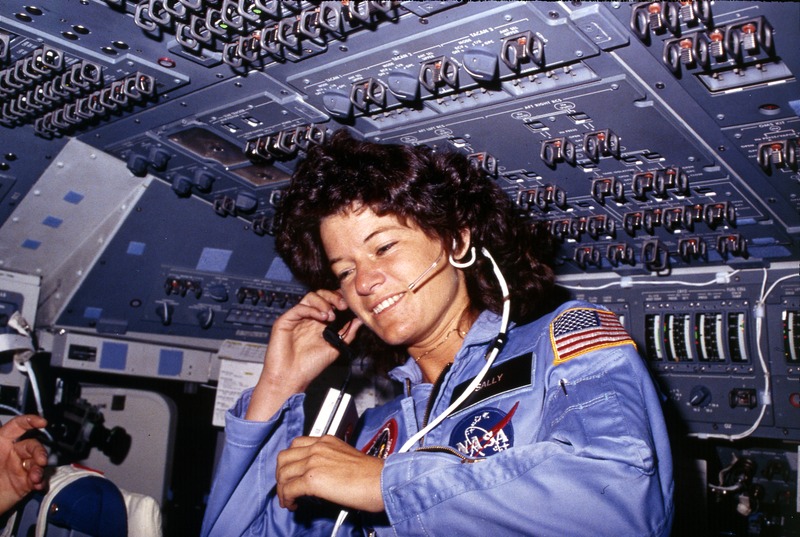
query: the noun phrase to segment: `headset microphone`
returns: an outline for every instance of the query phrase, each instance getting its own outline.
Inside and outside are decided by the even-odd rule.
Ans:
[[[439,263],[442,259],[444,254],[444,249],[442,249],[439,255],[427,269],[423,272],[412,282],[408,286],[408,290],[415,293],[415,289],[419,284]]]

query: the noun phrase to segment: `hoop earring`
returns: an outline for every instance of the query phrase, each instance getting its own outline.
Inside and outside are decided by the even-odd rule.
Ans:
[[[476,259],[476,250],[473,245],[470,249],[471,255],[469,260],[465,262],[457,262],[450,253],[449,258],[450,264],[456,268],[463,269],[467,268],[471,266],[475,263]],[[456,244],[454,239],[453,244],[455,250]]]

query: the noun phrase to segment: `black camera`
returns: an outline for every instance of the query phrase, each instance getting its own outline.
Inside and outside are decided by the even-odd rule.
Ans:
[[[109,457],[112,464],[119,465],[124,461],[131,447],[131,437],[122,427],[114,427],[110,429],[104,426],[104,418],[98,407],[93,405],[80,397],[56,404],[49,417],[47,429],[52,437],[52,447],[71,462],[82,460],[88,457],[92,447],[96,448]]]

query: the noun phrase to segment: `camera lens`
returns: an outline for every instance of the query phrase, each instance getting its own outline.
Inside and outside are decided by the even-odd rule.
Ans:
[[[101,425],[96,424],[93,429],[90,435],[90,444],[97,448],[108,457],[113,464],[118,465],[124,461],[130,449],[132,440],[131,436],[122,427],[114,427],[110,430]]]

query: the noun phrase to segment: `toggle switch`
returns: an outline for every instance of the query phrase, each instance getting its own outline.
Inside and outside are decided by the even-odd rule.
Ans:
[[[355,108],[365,113],[369,112],[372,107],[376,107],[382,109],[386,107],[386,87],[378,80],[373,78],[369,78],[355,83],[351,86],[350,100]]]
[[[708,46],[707,44],[709,58],[713,58],[718,62],[726,61],[727,55],[724,39],[724,33],[718,29],[714,29],[707,33]]]
[[[632,187],[634,194],[634,198],[640,201],[645,201],[647,198],[647,192],[653,190],[654,174],[650,172],[644,172],[642,173],[638,173],[633,176]]]
[[[70,82],[72,86],[86,90],[100,86],[102,82],[102,68],[100,65],[87,61],[83,61],[73,65],[69,72]]]
[[[755,24],[749,23],[741,27],[741,38],[742,48],[749,53],[753,54],[757,53],[759,46],[757,36],[757,28]]]
[[[43,75],[49,75],[56,72],[60,72],[64,67],[64,55],[61,51],[45,45],[41,48],[33,52],[31,68],[37,71]]]
[[[571,224],[569,219],[557,219],[550,222],[550,231],[551,235],[562,241],[565,239],[570,232]]]
[[[274,234],[274,223],[273,219],[267,216],[259,216],[261,217],[254,218],[252,222],[252,228],[254,232],[259,236],[272,235]]]
[[[220,7],[220,16],[223,23],[229,27],[233,28],[240,31],[243,30],[246,21],[238,9],[237,0],[222,0],[222,3]]]
[[[208,330],[213,325],[214,319],[214,310],[210,307],[205,307],[196,314],[199,326],[204,330]]]
[[[691,261],[693,259],[707,259],[707,243],[702,238],[696,237],[690,237],[678,240],[678,252],[681,259],[687,262]]]
[[[259,45],[262,50],[276,58],[283,58],[283,46],[278,37],[278,24],[273,24],[275,25],[265,27],[260,30],[259,37]]]
[[[156,311],[156,315],[161,319],[162,325],[166,326],[170,325],[173,319],[174,313],[174,306],[165,302],[163,302],[158,304]]]
[[[224,63],[236,69],[244,65],[244,57],[238,52],[241,48],[239,38],[237,40],[225,43],[223,46],[221,56]]]
[[[569,222],[569,237],[576,241],[580,241],[582,236],[587,230],[587,220],[584,216],[579,218],[571,218]]]
[[[582,270],[586,270],[589,265],[597,267],[600,267],[602,263],[602,256],[600,250],[593,246],[580,246],[576,248],[573,258],[576,263]]]
[[[564,162],[572,166],[576,165],[576,150],[574,144],[568,138],[562,137],[543,141],[540,150],[540,157],[550,168],[555,168],[557,163]]]
[[[602,205],[605,205],[605,200],[609,195],[616,203],[621,204],[625,203],[624,184],[614,176],[609,178],[599,178],[592,181],[591,193],[592,197]]]
[[[312,145],[318,145],[323,144],[327,136],[327,131],[321,126],[314,124],[297,126],[294,135],[294,141],[298,148],[306,152]]]
[[[773,41],[774,31],[770,24],[762,17],[742,21],[726,26],[725,43],[729,55],[738,62],[742,63],[746,55],[754,56],[762,52],[771,55],[774,51],[774,45]]]
[[[535,206],[543,212],[549,211],[553,205],[563,210],[567,208],[567,193],[563,189],[556,185],[544,185],[533,190],[533,201]]]
[[[771,173],[772,167],[796,170],[798,169],[797,150],[797,139],[783,139],[759,144],[757,151],[757,161],[760,166],[766,173]]]
[[[654,272],[660,272],[670,269],[669,253],[664,244],[656,239],[652,239],[645,242],[642,249],[642,261],[647,269]]]
[[[256,163],[267,162],[273,161],[273,156],[268,149],[270,136],[263,136],[254,139],[248,140],[244,151],[246,156],[252,161]]]
[[[646,233],[652,236],[655,232],[655,227],[662,225],[663,211],[657,207],[656,209],[648,209],[644,211],[642,222],[642,226]]]
[[[731,234],[718,237],[717,242],[717,251],[724,257],[732,256],[745,258],[749,257],[746,240],[744,237],[738,234]]]
[[[706,205],[704,210],[703,217],[706,223],[711,229],[715,229],[722,224],[726,224],[732,227],[736,227],[737,219],[735,206],[726,202]]]
[[[643,222],[643,214],[640,212],[633,212],[627,213],[623,216],[623,228],[627,234],[633,237],[636,235],[636,231],[642,228]]]
[[[436,94],[440,88],[449,87],[454,89],[458,89],[458,64],[453,60],[444,56],[423,63],[420,69],[418,78],[420,84],[430,92]]]
[[[251,23],[259,23],[265,15],[257,3],[253,0],[238,0],[236,7],[238,14]]]
[[[497,159],[488,153],[483,152],[481,153],[476,153],[468,155],[467,158],[470,164],[474,167],[490,176],[497,177],[498,167]]]
[[[321,7],[314,7],[312,8],[303,10],[300,14],[297,27],[297,32],[301,35],[311,40],[316,41],[320,40],[322,33],[321,17],[322,17]]]
[[[616,227],[612,220],[605,215],[596,215],[588,218],[587,221],[586,230],[591,238],[595,240],[599,239],[602,235],[613,237],[615,233]]]
[[[684,228],[690,231],[694,231],[694,224],[703,220],[704,214],[704,205],[700,204],[694,204],[684,208],[684,213],[683,224]]]
[[[261,52],[261,36],[257,31],[249,35],[240,35],[236,41],[236,55],[243,60],[241,62],[252,63],[257,61]]]
[[[161,3],[164,10],[170,14],[174,19],[184,19],[187,13],[187,9],[186,5],[181,2],[173,0],[165,0]]]
[[[621,150],[619,137],[612,131],[608,129],[601,131],[586,133],[583,139],[583,145],[584,153],[588,158],[594,162],[598,162],[601,157],[611,157],[619,159]]]
[[[606,256],[612,266],[617,267],[621,264],[626,264],[631,266],[635,266],[635,253],[633,247],[625,243],[619,243],[617,244],[611,244],[607,247]]]
[[[213,200],[213,208],[216,213],[221,216],[225,217],[235,215],[236,211],[236,201],[232,198],[228,196],[221,196]]]
[[[300,47],[301,43],[299,37],[299,18],[283,18],[278,21],[275,37],[283,46],[295,52],[300,52]]]
[[[283,17],[283,7],[291,7],[283,1],[277,0],[253,0],[255,7],[261,11],[266,16],[273,19],[278,19]],[[208,3],[203,0],[193,0],[201,4]],[[181,0],[185,3],[189,0]]]
[[[684,220],[683,213],[683,208],[679,207],[675,207],[662,210],[662,224],[665,230],[671,233],[673,233],[681,228]]]
[[[544,44],[541,39],[530,31],[525,32],[504,38],[501,44],[501,49],[500,58],[507,67],[513,71],[519,71],[524,63],[532,63],[540,67],[544,66]]]

